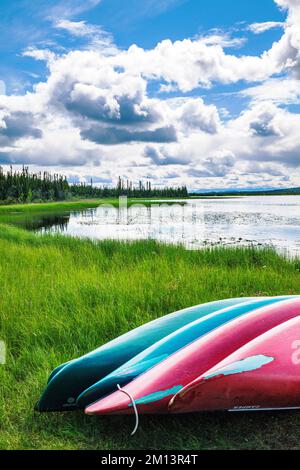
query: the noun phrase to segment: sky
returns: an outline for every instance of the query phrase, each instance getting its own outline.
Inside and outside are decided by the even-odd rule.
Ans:
[[[257,188],[276,188],[300,186],[300,0],[138,0],[0,0],[0,164],[5,168],[27,165],[33,170],[44,170],[66,174],[71,182],[89,181],[91,176],[96,184],[114,185],[119,175],[136,183],[141,179],[158,186],[176,186],[184,184],[191,190]]]

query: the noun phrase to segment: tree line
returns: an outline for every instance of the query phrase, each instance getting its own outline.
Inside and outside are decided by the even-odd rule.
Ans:
[[[64,176],[57,174],[52,175],[47,172],[31,173],[27,167],[23,167],[22,171],[18,172],[11,167],[10,171],[6,172],[0,166],[0,201],[8,203],[20,203],[39,201],[57,201],[67,199],[70,194],[69,185],[67,180]]]
[[[188,197],[188,192],[185,186],[176,188],[172,187],[157,188],[152,186],[151,182],[147,181],[145,185],[141,180],[136,187],[132,182],[119,178],[117,185],[113,187],[103,185],[99,186],[95,186],[92,180],[88,183],[70,184],[65,176],[58,174],[51,174],[48,172],[31,173],[27,167],[23,167],[21,171],[14,171],[12,167],[6,173],[0,166],[0,201],[3,203],[22,203],[56,201],[61,201],[76,198],[86,199],[87,198],[114,198],[122,195],[135,198],[152,197]]]

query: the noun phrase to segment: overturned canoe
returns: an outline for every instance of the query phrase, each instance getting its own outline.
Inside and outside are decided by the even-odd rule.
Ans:
[[[270,330],[231,355],[201,376],[193,383],[189,385],[170,400],[169,409],[170,413],[183,413],[197,411],[209,411],[222,410],[235,411],[293,409],[300,409],[300,317],[298,316]]]
[[[47,387],[36,406],[37,411],[70,411],[78,409],[77,399],[81,393],[144,350],[163,338],[186,325],[200,318],[224,308],[241,304],[254,299],[252,298],[238,298],[236,299],[228,299],[204,304],[179,311],[157,319],[125,334],[82,357],[61,365],[52,372],[49,378]]]
[[[217,328],[230,321],[264,306],[271,305],[286,299],[286,297],[276,297],[274,298],[262,298],[249,301],[218,310],[184,326],[161,340],[155,343],[99,381],[88,388],[78,397],[77,402],[79,408],[83,408],[89,404],[116,390],[118,385],[122,386],[127,384],[137,377],[164,360],[180,349]]]
[[[291,364],[292,358],[297,356],[293,348],[300,342],[300,297],[278,302],[255,310],[227,323],[181,349],[129,383],[122,391],[117,391],[88,406],[86,410],[86,414],[129,414],[133,412],[133,404],[135,404],[139,413],[175,413],[227,409],[250,406],[250,409],[300,407],[300,380],[299,365]],[[218,383],[218,390],[214,392],[213,383]],[[273,387],[276,391],[276,396],[271,395]],[[241,386],[245,376],[247,385]],[[287,391],[291,393],[290,397],[284,395]],[[255,379],[257,372],[259,379]]]

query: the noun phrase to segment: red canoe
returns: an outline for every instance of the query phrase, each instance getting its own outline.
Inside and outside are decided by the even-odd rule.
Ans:
[[[275,327],[287,321],[296,317],[300,314],[300,298],[290,299],[273,305],[257,309],[222,326],[177,352],[128,384],[124,389],[135,401],[139,413],[148,413],[153,414],[170,412],[168,406],[171,399],[187,385],[251,341]],[[117,391],[89,406],[85,410],[87,414],[129,414],[133,412],[131,400],[122,391]]]
[[[300,409],[300,316],[299,316],[276,327],[252,341],[240,349],[204,374],[192,384],[185,388],[172,399],[169,406],[169,411],[173,413],[183,413],[187,412],[225,410],[234,411],[288,409]]]

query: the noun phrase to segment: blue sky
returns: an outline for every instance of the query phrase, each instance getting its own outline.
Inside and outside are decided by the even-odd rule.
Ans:
[[[7,84],[8,93],[21,92],[30,89],[32,85],[46,76],[47,70],[44,65],[20,56],[23,50],[31,46],[45,47],[49,44],[55,49],[63,48],[67,50],[81,48],[86,42],[84,38],[71,37],[53,27],[53,18],[57,11],[61,11],[61,16],[77,21],[85,21],[90,24],[100,25],[104,30],[112,34],[116,43],[121,49],[130,47],[133,43],[150,50],[159,42],[167,38],[174,41],[206,34],[215,27],[227,32],[236,29],[235,37],[252,37],[236,53],[241,54],[258,55],[280,38],[282,32],[279,28],[267,31],[264,35],[254,35],[245,30],[247,24],[269,21],[284,21],[286,14],[278,9],[273,0],[257,0],[237,2],[236,0],[142,0],[104,0],[92,3],[91,8],[69,8],[72,2],[64,10],[63,1],[43,0],[2,0],[0,6],[0,22],[2,31],[0,73]],[[85,4],[89,2],[74,2]]]
[[[0,68],[0,120],[2,112],[3,125],[0,129],[0,164],[28,164],[34,168],[42,166],[82,179],[93,174],[113,182],[117,167],[122,176],[132,178],[153,178],[159,184],[187,184],[191,187],[224,187],[224,180],[229,187],[287,186],[297,184],[299,177],[300,141],[293,135],[299,124],[300,103],[299,78],[299,34],[300,2],[296,0],[150,0],[34,0],[2,0],[0,7],[0,25],[2,34]],[[67,133],[67,141],[57,149],[54,141]],[[24,132],[19,132],[21,118]],[[48,152],[60,153],[53,158]],[[111,83],[104,78],[111,75]]]

